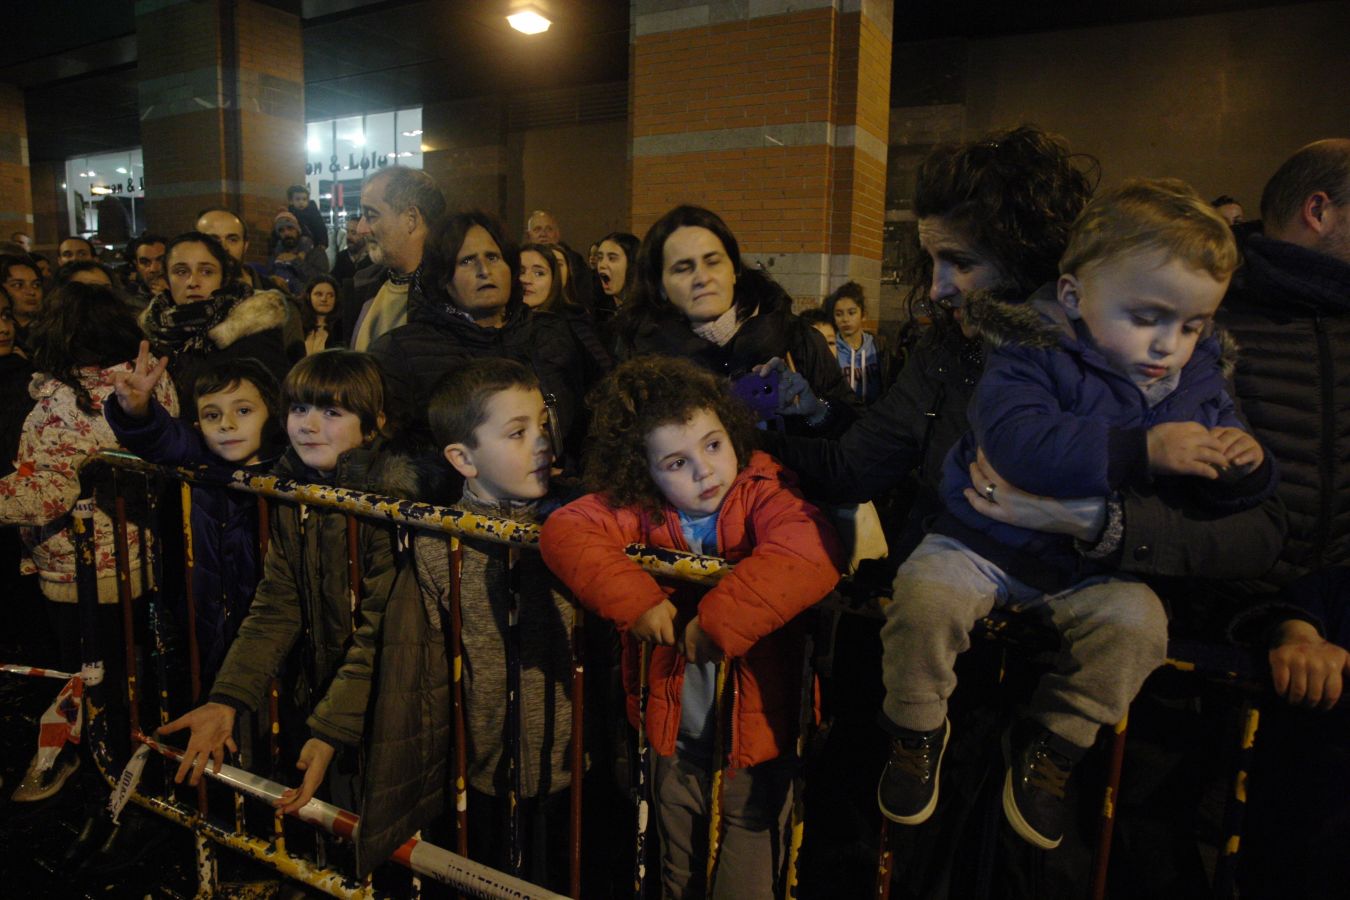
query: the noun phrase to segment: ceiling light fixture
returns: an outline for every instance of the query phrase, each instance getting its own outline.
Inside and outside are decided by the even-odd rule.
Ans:
[[[525,34],[530,35],[546,32],[552,24],[550,20],[532,6],[527,6],[508,16],[507,20],[513,29]]]

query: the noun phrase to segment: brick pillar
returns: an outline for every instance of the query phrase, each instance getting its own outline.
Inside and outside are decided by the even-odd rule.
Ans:
[[[479,209],[507,219],[506,201],[508,190],[509,151],[506,130],[506,112],[503,102],[497,97],[471,100],[438,102],[424,106],[422,117],[423,169],[437,181],[445,195],[449,212]]]
[[[2,84],[0,88],[0,240],[8,241],[16,230],[33,235],[33,209],[29,170],[28,136],[24,101],[21,89],[14,85]]]
[[[239,212],[250,231],[250,258],[262,258],[275,212],[286,204],[285,187],[304,182],[305,140],[301,30],[299,17],[253,0],[137,0],[139,100],[146,181],[146,213],[150,229],[170,235],[192,228],[198,209],[219,204]]]
[[[850,278],[866,287],[869,318],[876,318],[881,268],[890,87],[891,3],[881,0],[759,0],[755,3],[633,0],[631,86],[632,224],[639,235],[670,207],[684,201],[704,205],[723,216],[736,234],[749,264],[763,264],[802,305],[812,304]]]

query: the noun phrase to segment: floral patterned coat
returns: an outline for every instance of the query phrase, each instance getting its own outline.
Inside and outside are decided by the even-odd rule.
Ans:
[[[76,602],[75,560],[70,513],[80,495],[80,470],[96,451],[121,448],[102,414],[102,404],[113,390],[112,373],[132,371],[130,362],[105,369],[90,367],[79,369],[80,382],[93,399],[94,414],[88,414],[78,408],[75,392],[66,384],[45,374],[35,374],[28,390],[36,403],[24,424],[13,472],[0,480],[0,523],[19,526],[26,553],[20,571],[24,574],[38,573],[44,596],[56,602]],[[117,599],[113,526],[108,514],[97,509],[94,516],[95,551],[100,603],[114,603]],[[142,589],[139,531],[131,524],[128,536],[133,595]],[[156,399],[176,416],[179,404],[172,383],[164,378],[156,389]]]

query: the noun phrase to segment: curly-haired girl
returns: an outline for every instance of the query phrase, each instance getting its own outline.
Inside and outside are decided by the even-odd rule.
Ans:
[[[540,543],[545,561],[588,609],[614,622],[625,636],[624,664],[631,720],[637,725],[636,641],[653,644],[646,732],[656,755],[652,778],[662,850],[663,882],[667,896],[703,896],[709,784],[712,772],[726,764],[743,771],[725,782],[723,863],[719,866],[718,896],[770,896],[792,773],[799,763],[793,751],[800,699],[804,632],[796,617],[833,589],[838,577],[839,545],[824,517],[796,492],[791,475],[767,454],[750,451],[752,427],[722,381],[689,361],[667,358],[641,358],[623,364],[597,388],[592,400],[594,419],[586,477],[596,491],[555,513],[544,526]],[[707,593],[659,584],[625,555],[624,547],[633,543],[720,555],[737,565]],[[715,662],[726,659],[731,697],[725,758],[714,758]]]

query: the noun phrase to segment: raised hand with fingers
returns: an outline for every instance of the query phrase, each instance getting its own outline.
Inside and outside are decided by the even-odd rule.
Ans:
[[[224,751],[227,747],[231,753],[237,752],[237,746],[232,736],[236,715],[235,709],[225,704],[209,702],[162,726],[156,732],[161,735],[170,734],[186,729],[191,729],[188,744],[174,778],[175,783],[181,783],[190,772],[189,784],[195,786],[199,783],[203,767],[209,758],[215,761],[214,773],[218,774],[224,761]]]
[[[1149,467],[1154,473],[1193,476],[1217,480],[1221,470],[1229,466],[1229,459],[1224,454],[1220,440],[1206,427],[1195,422],[1171,422],[1153,426],[1147,432],[1147,447]]]
[[[299,788],[288,788],[275,803],[279,811],[287,814],[296,812],[308,803],[313,797],[324,778],[328,767],[335,754],[335,749],[333,745],[319,738],[310,738],[303,746],[295,767],[305,773]]]
[[[167,356],[156,360],[151,356],[149,341],[141,341],[137,358],[132,373],[118,372],[112,374],[116,399],[124,413],[135,418],[147,418],[150,413],[150,406],[155,388],[167,370],[168,362]]]
[[[677,609],[668,599],[644,612],[630,628],[630,634],[636,639],[643,642],[671,646],[675,645],[675,631],[674,622]]]

